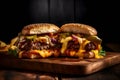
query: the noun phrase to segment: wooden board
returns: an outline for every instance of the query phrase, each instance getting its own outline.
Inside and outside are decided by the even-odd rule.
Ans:
[[[79,75],[85,75],[93,73],[108,67],[116,64],[120,63],[120,53],[107,52],[107,56],[105,58],[101,59],[87,59],[83,60],[72,58],[55,58],[39,59],[18,59],[5,57],[1,56],[0,59],[0,66],[9,68],[14,69],[18,69],[30,71],[44,72],[49,73],[62,74]]]

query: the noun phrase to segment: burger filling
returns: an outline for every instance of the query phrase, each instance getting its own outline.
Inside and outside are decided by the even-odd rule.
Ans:
[[[74,57],[78,57],[82,59],[85,58],[103,58],[101,57],[105,56],[105,52],[102,50],[101,43],[101,39],[96,36],[92,36],[81,34],[75,33],[77,34],[73,33],[69,33],[65,32],[64,33],[54,34],[53,33],[38,35],[27,35],[25,36],[21,35],[16,39],[14,40],[12,44],[15,45],[10,48],[9,52],[15,55],[17,54],[15,53],[20,53],[16,55],[20,56],[18,57],[21,58],[38,58],[42,57],[43,58],[52,56],[56,57],[61,56]]]
[[[64,56],[68,55],[67,56],[71,57],[75,56],[73,57],[86,58],[100,58],[103,56],[99,54],[101,49],[102,49],[101,46],[101,39],[96,36],[90,36],[81,34],[67,33],[60,33],[59,38],[60,43],[62,43],[61,52],[62,55]]]
[[[57,36],[55,33],[54,35],[51,33],[48,34],[36,35],[20,36],[19,38],[14,44],[18,49],[19,50],[18,54],[19,52],[19,58],[22,58],[23,56],[27,58],[32,57],[32,58],[36,57],[37,58],[41,57],[45,58],[43,57],[55,56],[57,57],[58,56],[60,51],[59,50],[60,46],[61,47],[60,45],[55,45],[59,42],[57,40]]]

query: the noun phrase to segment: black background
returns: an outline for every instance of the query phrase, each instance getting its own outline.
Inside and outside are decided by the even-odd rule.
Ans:
[[[13,37],[17,36],[18,32],[20,32],[23,27],[23,26],[34,23],[40,23],[42,22],[53,23],[59,26],[60,26],[65,23],[72,22],[82,23],[90,25],[97,29],[98,33],[98,35],[102,40],[103,38],[103,45],[107,43],[120,43],[120,39],[119,25],[119,2],[116,1],[118,0],[13,0],[5,0],[0,2],[1,6],[0,7],[1,8],[0,15],[1,26],[0,27],[0,40],[2,40],[8,43]]]

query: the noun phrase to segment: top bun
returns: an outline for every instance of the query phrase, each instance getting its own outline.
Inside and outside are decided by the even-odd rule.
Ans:
[[[62,25],[60,29],[60,32],[69,32],[76,33],[80,33],[88,35],[97,35],[97,33],[96,29],[91,26],[83,24],[77,23],[69,23]]]
[[[53,24],[47,23],[39,23],[37,24],[32,24],[25,26],[22,30],[22,34],[25,35],[39,34],[49,33],[53,32],[51,33],[56,33],[59,29],[59,27]]]

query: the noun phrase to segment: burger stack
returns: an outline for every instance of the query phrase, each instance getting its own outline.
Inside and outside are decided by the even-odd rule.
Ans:
[[[65,24],[60,27],[57,26],[57,25],[49,23],[39,23],[37,24],[31,24],[23,27],[22,31],[18,34],[18,36],[11,40],[10,46],[8,52],[9,55],[13,55],[19,58],[26,58],[33,59],[37,58],[37,59],[41,58],[58,57],[73,57],[83,59],[98,58],[102,58],[105,56],[105,52],[103,50],[101,45],[102,41],[97,35],[97,33],[96,29],[91,26],[85,24],[77,23],[69,23]]]

